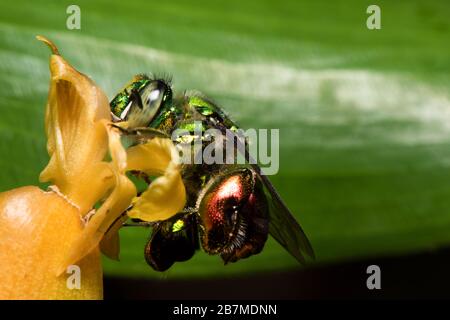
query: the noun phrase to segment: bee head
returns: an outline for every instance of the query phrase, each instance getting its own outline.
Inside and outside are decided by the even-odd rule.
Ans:
[[[128,85],[111,101],[110,106],[114,121],[128,121],[130,127],[144,127],[149,125],[159,111],[165,104],[170,102],[172,98],[172,91],[170,85],[165,81],[161,79],[151,79],[146,76],[138,76],[133,79],[133,81]]]

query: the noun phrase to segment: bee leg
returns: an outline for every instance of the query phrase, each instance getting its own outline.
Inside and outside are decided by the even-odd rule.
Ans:
[[[161,221],[157,221],[151,222],[143,221],[139,219],[133,219],[132,217],[131,222],[125,222],[122,226],[129,227],[127,226],[134,227],[152,227],[159,223],[161,223]],[[176,215],[184,214],[185,215],[193,215],[197,212],[195,208],[190,207],[186,207],[180,212]],[[126,210],[122,215],[122,216],[126,214]],[[127,211],[131,209],[131,205],[130,207]]]
[[[113,123],[112,122],[111,126],[119,130],[123,135],[138,136],[146,135],[150,138],[156,137],[167,138],[171,138],[168,134],[160,130],[152,128],[147,127],[143,127],[127,128],[119,124]]]
[[[151,226],[151,224],[147,222],[143,221],[137,221],[137,219],[130,219],[134,222],[130,224],[131,223],[126,222],[127,219],[126,214],[127,216],[127,211],[131,209],[132,206],[130,206],[130,207],[114,220],[114,221],[111,225],[106,232],[106,233],[110,231],[114,225],[120,222],[122,225],[123,226]]]
[[[141,140],[144,141],[149,140],[156,137],[161,138],[165,138],[170,139],[171,137],[166,133],[160,130],[152,128],[146,127],[128,128],[124,127],[119,124],[114,124],[114,123],[110,125],[117,129],[121,132],[122,135],[126,136],[130,136],[137,140]]]
[[[246,258],[252,255],[258,254],[262,249],[262,247],[258,246],[257,245],[256,247],[254,243],[246,243],[240,248],[232,253],[225,253],[221,254],[221,257],[225,265],[229,263],[230,262],[235,262],[241,259]]]
[[[132,220],[131,222],[127,222],[122,225],[124,227],[150,227],[155,225],[155,222],[137,221],[133,219]]]
[[[139,128],[135,128],[133,133],[138,136],[144,136],[148,138],[155,138],[153,137],[165,138],[170,139],[171,137],[166,133],[157,129],[147,127],[143,127]]]

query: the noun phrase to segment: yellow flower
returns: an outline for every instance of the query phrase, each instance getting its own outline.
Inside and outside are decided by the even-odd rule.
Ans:
[[[102,90],[89,78],[76,70],[60,56],[56,46],[44,37],[37,37],[51,48],[50,66],[51,78],[45,121],[48,141],[47,145],[50,161],[40,176],[40,181],[53,184],[47,192],[31,186],[0,193],[0,295],[1,299],[102,299],[102,275],[100,251],[112,258],[118,258],[119,252],[118,231],[126,217],[122,214],[134,203],[129,215],[148,221],[165,220],[181,210],[185,203],[185,191],[179,170],[178,155],[171,141],[167,139],[156,138],[125,150],[121,143],[121,131],[111,126],[108,100]],[[137,170],[153,175],[160,175],[140,197],[136,197],[136,188],[126,175],[127,170]],[[80,267],[81,289],[70,289],[67,285],[68,275],[66,271],[71,264]],[[109,151],[111,161],[104,161]],[[98,210],[93,209],[95,204],[99,204]]]
[[[69,274],[56,275],[58,265],[73,242],[79,235],[83,229],[79,210],[60,194],[53,191],[45,192],[34,186],[28,186],[0,193],[0,299],[101,299],[103,294],[102,289],[102,272],[99,249],[94,250],[77,264],[81,269],[80,278],[80,290],[76,289],[70,290],[67,285]]]
[[[139,170],[151,176],[158,175],[162,175],[151,183],[148,189],[139,197],[134,199],[133,203],[133,207],[127,214],[132,218],[138,218],[145,221],[151,221],[164,220],[171,216],[182,209],[186,200],[185,189],[181,178],[180,171],[179,156],[175,148],[169,139],[152,139],[147,143],[131,147],[127,151],[127,170]],[[152,162],[147,160],[152,158]]]

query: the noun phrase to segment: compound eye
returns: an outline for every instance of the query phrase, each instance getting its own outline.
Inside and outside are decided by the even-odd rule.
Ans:
[[[146,107],[152,109],[158,109],[163,103],[167,101],[168,95],[170,91],[169,87],[163,81],[159,80],[154,80],[149,83],[147,87],[143,88],[140,93],[142,97],[142,101],[144,102],[144,108]]]
[[[112,100],[110,104],[113,121],[117,122],[124,121],[128,121],[130,126],[138,127],[139,126],[147,126],[153,119],[157,113],[164,104],[172,99],[172,92],[170,86],[162,80],[151,80],[147,78],[143,78],[134,81],[130,84]]]
[[[155,80],[150,82],[147,86],[141,89],[139,93],[141,105],[138,107],[141,107],[141,110],[136,110],[141,116],[141,117],[147,121],[147,124],[152,120],[160,109],[171,97],[171,91],[169,86],[160,80]]]
[[[155,89],[149,93],[148,96],[146,104],[150,106],[160,101],[161,93],[159,89]]]

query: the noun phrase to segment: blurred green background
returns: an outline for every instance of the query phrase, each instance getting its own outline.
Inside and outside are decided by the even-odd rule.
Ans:
[[[43,118],[49,80],[48,62],[49,50],[33,38],[38,34],[45,35],[56,43],[64,57],[103,88],[110,98],[136,73],[172,74],[175,90],[198,89],[211,96],[244,128],[280,128],[280,172],[271,179],[309,236],[317,255],[317,264],[430,250],[450,244],[450,3],[446,1],[375,1],[381,8],[382,30],[368,30],[366,8],[374,1],[178,1],[76,1],[81,9],[81,30],[66,30],[66,9],[73,1],[16,1],[0,2],[0,192],[23,185],[38,184],[38,175],[47,162]],[[191,261],[176,265],[164,274],[153,272],[143,260],[143,247],[149,235],[149,229],[122,229],[121,263],[105,260],[105,274],[132,277],[174,278],[223,276],[297,268],[297,262],[271,238],[261,254],[225,267],[219,258],[198,252]]]

